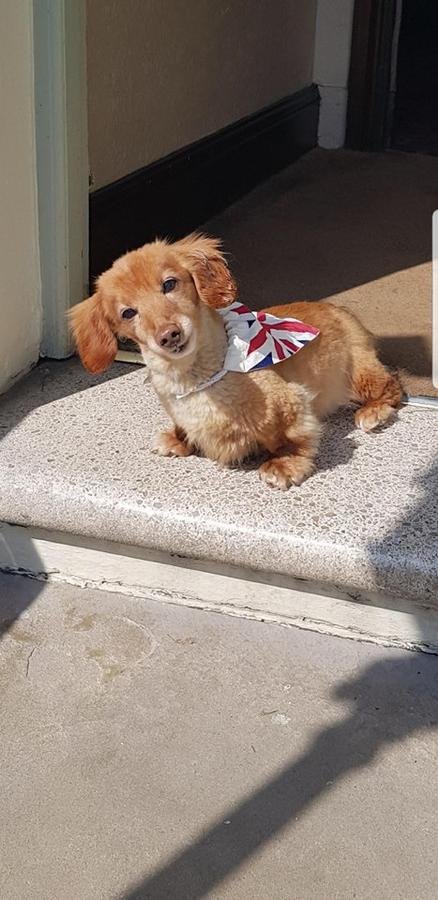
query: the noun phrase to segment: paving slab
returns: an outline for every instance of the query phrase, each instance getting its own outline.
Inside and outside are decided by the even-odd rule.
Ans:
[[[2,697],[2,739],[0,747],[0,874],[2,900],[195,900],[201,898],[244,900],[332,898],[336,900],[417,900],[436,896],[438,826],[435,785],[438,760],[438,658],[389,649],[112,594],[0,575],[0,682]]]

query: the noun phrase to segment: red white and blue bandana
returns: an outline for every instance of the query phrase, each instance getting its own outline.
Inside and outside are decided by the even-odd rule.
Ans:
[[[239,302],[235,302],[231,306],[217,310],[223,319],[228,338],[228,348],[225,358],[223,368],[227,371],[247,372],[276,364],[295,354],[318,336],[319,330],[294,318],[281,318],[262,312],[253,312]]]
[[[206,381],[177,396],[181,398],[204,389],[219,381],[229,372],[240,372],[245,373],[273,365],[283,361],[298,352],[319,335],[319,329],[293,318],[281,318],[262,312],[255,312],[238,302],[217,311],[223,320],[228,339],[228,345],[222,369]]]

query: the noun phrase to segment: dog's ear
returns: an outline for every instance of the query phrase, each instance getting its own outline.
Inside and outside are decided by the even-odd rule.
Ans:
[[[113,361],[117,353],[118,347],[117,341],[104,310],[101,295],[97,292],[96,294],[73,307],[69,312],[70,325],[73,333],[80,358],[86,369],[93,373],[103,372]]]
[[[237,286],[230,272],[221,249],[221,240],[207,237],[201,234],[193,234],[176,243],[174,247],[181,255],[184,264],[191,274],[200,298],[206,305],[215,308],[223,308],[233,303],[237,297]]]

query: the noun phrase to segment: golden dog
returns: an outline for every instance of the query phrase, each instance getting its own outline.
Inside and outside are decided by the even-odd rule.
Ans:
[[[398,381],[377,359],[372,336],[348,310],[324,302],[298,302],[265,310],[273,315],[294,317],[318,328],[321,334],[299,353],[269,368],[247,373],[230,372],[216,383],[200,391],[180,397],[221,370],[227,343],[223,320],[216,311],[236,301],[237,289],[217,240],[199,235],[193,235],[172,244],[159,240],[124,255],[99,277],[95,294],[70,310],[72,328],[83,365],[92,372],[102,372],[117,356],[117,334],[137,342],[159,398],[174,423],[172,429],[157,436],[155,450],[164,456],[185,456],[197,451],[223,465],[237,464],[256,452],[267,451],[270,458],[259,466],[260,477],[270,486],[282,489],[302,482],[312,471],[318,448],[322,417],[352,400],[362,405],[356,412],[356,424],[367,432],[386,421],[400,401],[402,392]]]

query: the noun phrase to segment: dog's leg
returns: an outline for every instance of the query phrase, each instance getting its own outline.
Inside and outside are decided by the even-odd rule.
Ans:
[[[372,430],[388,420],[400,403],[403,392],[398,378],[390,374],[378,359],[373,351],[368,351],[355,360],[352,375],[352,399],[362,404],[355,414],[355,420],[356,426],[367,432]]]
[[[318,448],[320,428],[315,419],[315,426],[309,433],[298,435],[294,428],[287,429],[285,436],[287,442],[282,448],[277,450],[275,455],[259,467],[259,478],[269,486],[281,490],[287,490],[292,484],[299,485],[312,474],[314,467],[314,461]]]
[[[155,437],[153,448],[158,455],[170,457],[186,457],[192,454],[194,449],[189,443],[185,432],[176,425],[171,430],[161,432]]]

